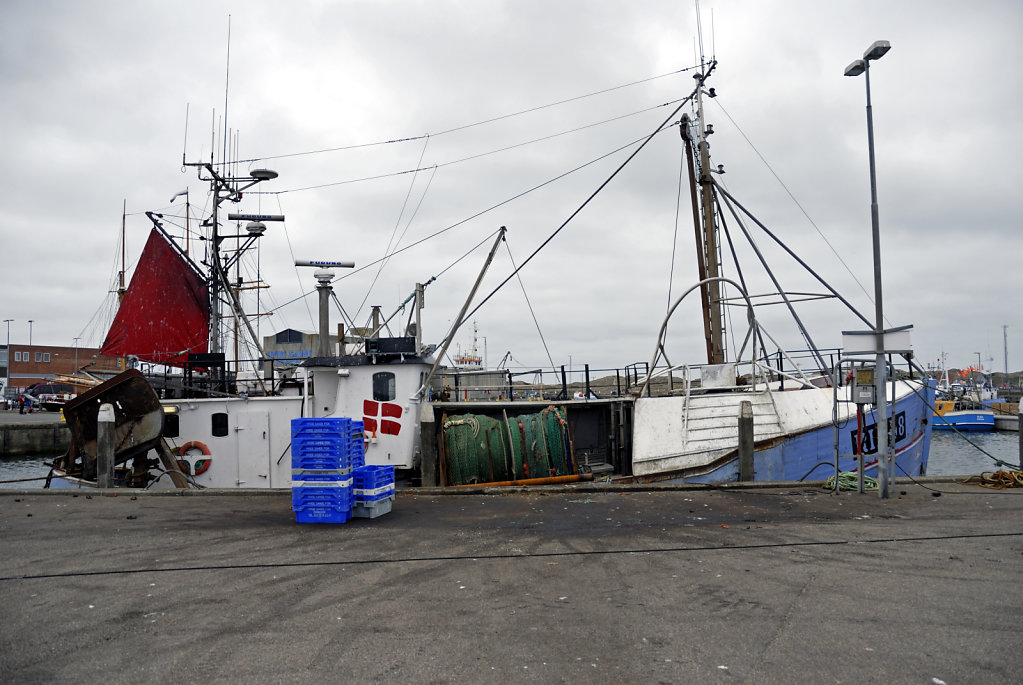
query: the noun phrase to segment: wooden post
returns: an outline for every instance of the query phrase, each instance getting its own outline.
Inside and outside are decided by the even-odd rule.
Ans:
[[[421,486],[426,487],[433,487],[439,484],[443,485],[446,483],[438,482],[438,473],[442,471],[439,464],[438,437],[436,427],[434,410],[432,404],[424,402],[421,406],[420,415],[421,469]]]
[[[105,403],[99,407],[97,422],[97,469],[96,480],[98,488],[109,488],[113,486],[114,453],[115,441],[115,415],[113,405]]]
[[[188,487],[188,480],[179,468],[177,461],[165,439],[162,438],[156,447],[157,454],[164,469],[170,477],[176,488],[183,489]]]
[[[738,422],[739,481],[754,481],[754,440],[752,403],[748,401],[741,401]]]

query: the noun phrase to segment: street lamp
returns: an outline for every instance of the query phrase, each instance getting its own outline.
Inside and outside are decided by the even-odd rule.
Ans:
[[[10,367],[12,359],[10,349],[10,324],[15,320],[11,319],[5,319],[4,321],[7,325],[7,340],[6,351],[7,355],[6,372],[6,379],[3,394],[3,398],[5,399],[10,386]]]
[[[845,70],[845,76],[865,75],[866,87],[866,106],[871,196],[871,212],[874,270],[876,352],[874,378],[875,382],[879,497],[886,500],[889,495],[888,414],[885,384],[886,376],[881,268],[878,207],[877,198],[871,98],[870,97],[869,64],[885,55],[891,48],[889,41],[876,41],[865,52],[862,59],[854,61]]]

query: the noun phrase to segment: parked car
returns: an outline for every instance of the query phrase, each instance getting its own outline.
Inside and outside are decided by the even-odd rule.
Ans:
[[[59,411],[67,401],[74,399],[77,395],[74,386],[67,384],[47,382],[33,384],[28,387],[24,394],[27,406],[39,407],[48,411]]]

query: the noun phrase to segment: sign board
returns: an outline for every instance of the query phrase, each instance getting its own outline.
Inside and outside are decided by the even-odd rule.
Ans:
[[[876,354],[876,333],[872,330],[866,331],[842,331],[842,341],[843,355],[859,355]],[[888,329],[884,329],[884,354],[912,354],[911,333],[912,325]]]

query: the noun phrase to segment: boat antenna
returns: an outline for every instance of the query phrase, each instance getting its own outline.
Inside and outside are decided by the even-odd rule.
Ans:
[[[186,103],[186,112],[184,128],[183,142],[182,161],[181,172],[184,173],[187,171],[186,163],[187,149],[187,141],[189,117],[189,109],[190,103]]]
[[[119,284],[117,292],[118,298],[118,305],[122,304],[125,294],[125,276],[126,250],[125,246],[126,230],[126,199],[124,199],[122,208],[121,255],[121,268],[119,272]]]
[[[224,124],[224,131],[227,132],[228,118],[229,86],[230,64],[231,19],[230,13],[228,16],[227,39],[226,69],[225,78],[225,103],[223,120]],[[224,134],[222,142],[222,162],[226,171],[227,157],[227,135]]]
[[[700,13],[700,5],[699,0],[695,0],[695,7],[697,22],[696,20],[697,33],[697,37],[699,49],[699,62],[702,66],[704,62],[704,50],[702,32],[702,23]]]

